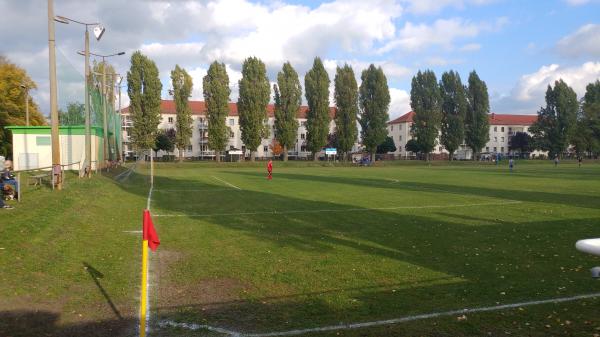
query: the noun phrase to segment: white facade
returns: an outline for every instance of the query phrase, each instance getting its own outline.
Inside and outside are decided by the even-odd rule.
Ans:
[[[538,117],[535,115],[515,115],[495,114],[493,113],[489,115],[489,140],[486,145],[482,150],[483,153],[509,155],[509,139],[518,132],[524,132],[529,133],[529,128]],[[388,123],[388,135],[393,138],[397,150],[391,154],[404,158],[413,156],[414,154],[406,151],[406,144],[412,137],[410,133],[410,129],[413,123],[414,112],[412,111]],[[470,159],[472,155],[471,150],[463,143],[455,153],[455,158],[460,159]],[[440,142],[438,136],[433,154],[449,154]],[[535,155],[543,154],[543,152],[535,151],[531,153]]]
[[[190,102],[192,109],[192,116],[193,120],[192,135],[190,139],[190,144],[183,154],[184,158],[205,159],[209,159],[214,158],[215,152],[208,147],[208,123],[204,111],[194,111],[194,108],[199,109],[196,104],[204,102]],[[244,150],[248,157],[251,149],[246,149],[241,138],[241,133],[237,111],[233,112],[230,111],[230,115],[226,119],[226,125],[229,129],[230,135],[225,152],[231,150]],[[296,157],[304,159],[311,157],[311,152],[307,151],[306,146],[306,138],[307,134],[306,125],[306,118],[298,118],[298,126],[297,138],[295,146],[288,150],[288,155],[292,157]],[[274,117],[270,116],[267,121],[269,132],[269,137],[262,140],[256,151],[256,158],[268,158],[273,156],[272,146],[275,134]],[[122,114],[123,150],[126,158],[130,158],[135,155],[130,143],[129,131],[132,126],[131,118],[127,109],[125,109]],[[163,130],[174,129],[176,124],[177,114],[173,111],[164,111],[168,109],[163,109],[163,113],[161,113],[161,121],[158,128]],[[332,120],[329,127],[329,133],[334,133],[335,129],[335,122]],[[161,157],[169,154],[160,150],[156,156]],[[171,155],[179,156],[179,152],[176,148]],[[172,101],[162,101],[165,106]],[[354,149],[358,149],[359,145],[356,143]],[[232,103],[229,108],[232,109]]]

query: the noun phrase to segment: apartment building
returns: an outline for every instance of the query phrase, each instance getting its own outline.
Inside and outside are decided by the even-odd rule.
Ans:
[[[206,116],[206,104],[202,101],[190,101],[189,105],[191,109],[193,121],[192,135],[189,145],[183,154],[185,158],[202,159],[214,159],[215,153],[208,145],[208,122]],[[250,149],[246,149],[241,139],[241,132],[239,122],[239,116],[236,103],[229,103],[229,114],[226,119],[226,124],[229,129],[229,138],[225,153],[229,152],[236,153],[242,152],[249,156]],[[299,124],[296,143],[292,149],[288,149],[288,156],[305,159],[311,156],[306,147],[306,122],[307,106],[300,106],[297,117]],[[273,140],[276,132],[274,122],[274,104],[268,104],[267,109],[269,136],[263,140],[257,150],[257,158],[273,157]],[[166,130],[175,128],[175,123],[177,118],[174,100],[161,100],[161,120],[158,128]],[[122,111],[123,152],[126,159],[135,156],[130,140],[130,131],[133,124],[130,115],[129,106]],[[331,121],[329,127],[331,133],[335,132],[335,123],[333,119],[335,115],[335,108],[331,107],[330,112]],[[164,151],[159,151],[158,156],[168,155]],[[179,156],[177,148],[172,154]]]
[[[489,140],[482,150],[483,153],[509,155],[509,139],[518,132],[525,132],[529,133],[529,128],[537,119],[537,115],[523,115],[501,114],[490,113],[489,116]],[[412,137],[410,133],[415,113],[411,111],[389,122],[388,123],[388,135],[393,138],[395,144],[397,149],[393,154],[399,157],[404,157],[408,158],[414,156],[414,154],[406,150],[406,144]],[[472,155],[472,151],[463,143],[455,153],[455,158],[460,159],[470,159]],[[449,154],[440,143],[438,138],[437,144],[433,153],[436,154]],[[537,151],[532,154],[542,154]]]

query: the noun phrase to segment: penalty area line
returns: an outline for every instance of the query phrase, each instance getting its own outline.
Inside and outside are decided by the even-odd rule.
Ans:
[[[289,210],[279,211],[275,210],[271,211],[242,212],[234,213],[224,213],[202,214],[156,214],[155,217],[203,217],[226,216],[255,215],[268,214],[289,214],[310,213],[333,212],[349,212],[372,211],[411,209],[424,209],[447,208],[453,208],[477,206],[506,205],[523,203],[520,201],[509,201],[505,202],[496,202],[480,203],[462,204],[440,205],[410,206],[384,207],[370,208],[357,208],[335,209],[300,210]]]
[[[438,312],[407,316],[393,319],[366,322],[342,324],[302,329],[261,333],[248,333],[238,332],[210,326],[191,323],[182,323],[169,320],[164,320],[159,322],[159,326],[164,327],[174,327],[192,330],[206,329],[212,331],[223,333],[233,337],[268,337],[291,336],[301,335],[309,333],[356,329],[397,324],[407,322],[442,317],[464,314],[499,311],[524,307],[546,304],[556,304],[600,297],[600,293],[593,293],[567,297],[522,302],[500,305],[483,307],[469,308]]]
[[[237,186],[234,185],[230,183],[215,176],[211,176],[212,178],[225,184],[229,186],[238,190],[243,190]]]

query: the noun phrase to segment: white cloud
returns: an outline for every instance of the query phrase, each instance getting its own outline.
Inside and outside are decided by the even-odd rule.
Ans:
[[[561,39],[557,44],[557,49],[560,54],[567,57],[589,57],[600,58],[600,24],[588,24],[581,27],[575,32]]]
[[[589,3],[595,2],[599,2],[598,1],[590,0],[564,0],[566,3],[572,6],[578,6],[585,5]]]
[[[492,24],[484,22],[480,23],[475,23],[458,18],[444,19],[438,19],[432,25],[424,24],[414,24],[410,22],[405,23],[404,27],[398,31],[396,38],[386,44],[377,50],[377,54],[384,54],[398,49],[404,52],[408,51],[413,52],[421,51],[432,46],[438,46],[448,50],[454,49],[454,41],[467,38],[474,38],[484,31],[496,31],[500,29],[509,22],[506,18],[500,17]],[[475,44],[471,44],[469,48],[476,48]]]
[[[467,52],[477,51],[481,49],[481,45],[477,43],[470,43],[463,46],[458,50],[462,51]]]
[[[553,85],[555,81],[561,79],[574,89],[580,98],[585,92],[585,88],[588,83],[595,81],[600,77],[600,62],[587,62],[580,66],[568,67],[562,67],[557,64],[553,64],[546,66],[542,66],[537,72],[529,74],[523,75],[516,86],[513,90],[512,95],[516,100],[523,101],[528,101],[543,102],[546,89],[548,85]]]
[[[495,0],[401,0],[408,5],[408,11],[412,13],[419,14],[437,14],[443,9],[447,7],[452,7],[460,9],[464,8],[468,5],[483,5],[495,2]]]
[[[358,82],[360,82],[361,73],[370,66],[371,63],[377,66],[381,66],[387,79],[404,79],[412,73],[411,69],[391,61],[384,61],[368,62],[356,60],[335,60],[327,59],[323,61],[324,65],[330,76],[332,81],[335,75],[336,67],[342,66],[346,63],[350,65],[353,69]]]
[[[410,111],[411,110],[410,103],[410,95],[407,91],[395,88],[389,88],[391,100],[389,110],[390,120],[398,117]]]

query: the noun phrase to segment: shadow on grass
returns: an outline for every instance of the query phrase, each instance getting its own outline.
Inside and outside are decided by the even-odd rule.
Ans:
[[[60,314],[54,312],[44,311],[24,311],[0,311],[0,336],[13,337],[47,336],[50,337],[79,337],[83,336],[96,337],[114,337],[112,336],[132,337],[137,335],[137,319],[131,318],[67,324],[60,324]]]
[[[482,216],[467,215],[468,208],[455,212],[445,209],[399,212],[376,210],[350,212],[235,215],[241,204],[245,209],[268,210],[302,209],[309,210],[350,208],[333,202],[313,201],[256,191],[246,190],[237,194],[154,195],[156,207],[180,214],[186,225],[178,226],[169,223],[169,218],[154,218],[158,231],[164,235],[161,248],[175,250],[199,244],[209,244],[211,237],[200,239],[198,230],[206,222],[237,233],[238,241],[248,237],[281,249],[294,249],[311,261],[304,266],[308,275],[336,278],[326,268],[341,267],[349,273],[353,265],[352,256],[371,261],[358,267],[364,276],[382,259],[399,262],[409,270],[389,270],[386,281],[368,280],[372,285],[361,287],[343,287],[320,291],[247,299],[243,298],[227,301],[217,299],[202,301],[189,298],[183,290],[181,298],[158,299],[157,313],[161,317],[249,331],[283,330],[336,323],[387,319],[401,316],[469,307],[500,304],[573,295],[598,291],[598,285],[591,286],[587,272],[581,268],[592,260],[573,251],[573,244],[577,239],[592,235],[600,222],[598,217],[541,221],[529,218],[517,208],[510,211],[514,220],[494,221]],[[597,208],[599,198],[541,192],[508,192],[504,190],[479,187],[465,187],[443,184],[404,182],[393,184],[377,179],[333,177],[280,173],[278,177],[303,181],[313,181],[388,189],[419,191],[431,189],[511,200],[532,201]],[[192,261],[211,258],[193,250],[185,251],[187,263],[173,265],[167,274],[195,273]],[[268,268],[271,261],[253,251],[246,251],[243,259],[259,268]],[[289,281],[274,273],[263,276],[265,282],[273,283],[282,282],[294,290],[303,279]],[[181,185],[198,183],[163,176],[155,179],[160,186]],[[203,216],[201,223],[192,215],[205,213],[212,214],[223,211],[223,205],[229,208],[230,215]],[[337,256],[343,252],[354,254],[346,259],[338,259],[335,266],[323,256]],[[265,176],[259,173],[234,172],[239,175]],[[413,277],[419,281],[412,283],[401,282]],[[169,276],[164,276],[163,285],[169,282]],[[177,289],[177,282],[168,285]],[[491,216],[500,209],[490,211]],[[161,306],[162,301],[172,303]]]

